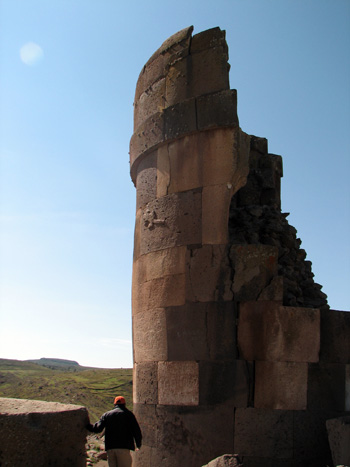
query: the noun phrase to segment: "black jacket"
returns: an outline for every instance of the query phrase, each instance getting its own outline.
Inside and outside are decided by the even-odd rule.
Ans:
[[[135,450],[135,446],[134,439],[137,447],[140,448],[142,441],[142,434],[138,423],[133,413],[124,406],[122,405],[118,405],[112,410],[103,414],[98,422],[97,421],[94,425],[90,424],[86,427],[90,431],[97,433],[102,432],[105,428],[105,449],[124,449]]]

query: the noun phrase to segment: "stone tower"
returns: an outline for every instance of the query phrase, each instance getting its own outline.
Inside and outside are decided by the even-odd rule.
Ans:
[[[200,466],[225,453],[237,453],[243,456],[245,466],[320,466],[318,459],[329,460],[330,452],[326,436],[325,420],[349,409],[345,399],[346,381],[349,377],[349,343],[346,337],[350,324],[348,317],[342,312],[330,311],[320,285],[314,283],[311,267],[294,229],[280,211],[280,179],[282,175],[282,158],[268,153],[266,139],[247,135],[239,128],[236,91],[229,89],[228,51],[224,31],[215,28],[193,36],[191,26],[170,37],[151,57],[142,70],[137,83],[134,105],[134,131],[130,145],[131,176],[137,191],[133,278],[134,409],[144,432],[144,445],[133,461],[137,467],[184,467]],[[320,394],[317,387],[320,382],[326,384]],[[329,333],[321,333],[327,326]],[[338,383],[335,391],[332,381]]]

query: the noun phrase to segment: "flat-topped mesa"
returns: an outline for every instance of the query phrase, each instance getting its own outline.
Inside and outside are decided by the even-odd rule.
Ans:
[[[137,83],[134,106],[134,131],[130,145],[131,177],[137,189],[132,298],[134,365],[133,387],[134,410],[144,433],[143,448],[134,457],[135,467],[165,467],[200,466],[225,453],[242,454],[246,466],[277,467],[282,463],[294,467],[310,461],[331,461],[325,423],[330,410],[343,411],[348,407],[345,396],[345,382],[350,376],[346,366],[350,361],[347,330],[350,326],[350,313],[328,312],[327,299],[313,279],[309,263],[294,230],[281,212],[280,181],[282,174],[282,157],[268,153],[267,139],[246,135],[239,127],[236,90],[229,90],[228,52],[224,31],[214,28],[193,36],[191,26],[170,37],[153,55],[142,70]],[[318,393],[319,386],[327,387],[328,370],[338,379],[341,389],[328,405]],[[339,339],[334,338],[334,329],[339,330]]]

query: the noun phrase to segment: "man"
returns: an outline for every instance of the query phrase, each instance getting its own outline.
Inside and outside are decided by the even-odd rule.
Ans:
[[[107,452],[109,467],[132,467],[132,460],[130,450],[135,450],[135,442],[138,451],[142,443],[142,434],[138,423],[133,413],[126,408],[126,403],[125,398],[121,396],[116,396],[114,402],[114,409],[103,414],[98,422],[93,425],[89,423],[86,428],[92,432],[97,433],[102,432],[105,428],[105,448]]]

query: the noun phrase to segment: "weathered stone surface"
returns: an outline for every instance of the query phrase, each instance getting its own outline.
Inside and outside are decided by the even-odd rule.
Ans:
[[[158,404],[158,366],[156,362],[146,362],[144,363],[137,363],[134,365],[133,380],[133,400],[135,403],[148,404]]]
[[[166,87],[166,78],[160,78],[160,79],[151,84],[140,96],[138,100],[134,103],[134,128],[136,129],[148,118],[152,115],[160,111],[165,108],[166,103],[165,99]]]
[[[343,416],[345,417],[334,418],[336,419],[327,420],[326,424],[327,428],[329,441],[332,454],[333,464],[336,466],[344,465],[345,466],[350,466],[350,416]]]
[[[80,406],[39,401],[0,398],[0,453],[1,465],[16,466],[32,466],[45,467],[49,465],[59,467],[82,467],[86,465],[86,453],[85,449],[86,433],[85,427],[88,421],[88,414],[86,408]],[[67,433],[64,427],[69,427],[69,437]]]
[[[283,295],[284,281],[282,276],[274,276],[271,281],[262,291],[259,295],[258,298],[259,301],[263,300],[266,301],[275,301],[279,303],[281,306],[283,303]]]
[[[173,405],[182,406],[193,405],[195,406],[199,404],[199,374],[198,363],[194,361],[173,361],[169,362],[158,362],[158,375],[159,379],[158,384],[158,396],[159,404],[164,405]]]
[[[215,360],[220,360],[233,359],[237,358],[236,333],[236,309],[234,303],[229,301],[221,301],[217,302],[208,302],[204,305],[207,307],[207,335],[210,359]]]
[[[221,406],[209,407],[170,407],[158,406],[157,411],[159,429],[157,434],[158,458],[158,463],[153,464],[169,467],[188,466],[200,466],[207,463],[212,459],[224,452],[233,452],[233,408],[230,409],[226,404]],[[160,429],[164,427],[167,429]]]
[[[226,244],[228,239],[228,228],[227,230],[229,206],[231,198],[231,193],[230,184],[224,184],[220,185],[215,185],[204,187],[202,193],[202,240],[204,244]],[[214,218],[217,222],[212,222]]]
[[[133,315],[133,332],[134,354],[134,359],[135,363],[156,361],[160,358],[167,360],[167,347],[166,324],[165,310],[162,308],[156,308],[152,310],[143,310]]]
[[[226,454],[224,455],[219,457],[213,460],[204,466],[201,467],[243,467],[243,465],[240,460],[238,455],[232,454]]]
[[[202,96],[197,99],[198,130],[204,130],[212,128],[225,127],[233,127],[239,125],[237,111],[237,90],[226,90],[216,93]]]
[[[169,148],[169,144],[164,144],[158,148],[157,153],[157,197],[160,198],[169,194],[169,187],[171,179],[170,176],[170,171]]]
[[[179,307],[168,307],[166,311],[167,336],[168,350],[168,359],[172,361],[191,360],[204,360],[208,359],[209,352],[209,348],[207,340],[207,308],[206,304],[198,303],[186,303],[186,305]]]
[[[175,59],[175,56],[181,57],[187,55],[189,52],[190,44],[192,37],[193,25],[178,32],[167,39],[161,46],[151,57],[143,68],[138,79],[135,96],[135,102],[138,100],[139,96],[151,86],[155,82],[165,75],[167,65],[170,61]]]
[[[268,409],[297,410],[305,410],[307,406],[307,393],[308,367],[308,363],[282,362],[271,362],[257,361],[255,365],[255,378],[254,407]]]
[[[167,108],[164,112],[164,140],[170,140],[181,137],[196,130],[197,125],[196,120],[196,104],[195,99],[189,99],[173,106]]]
[[[147,254],[140,257],[138,261],[138,275],[137,282],[140,283],[160,278],[164,276],[183,274],[186,272],[186,252],[187,250],[185,246],[175,247],[162,250],[158,250]]]
[[[308,379],[308,408],[312,409],[316,409],[345,411],[345,398],[346,382],[345,365],[320,362],[309,364]]]
[[[235,300],[242,302],[258,299],[263,290],[270,284],[272,280],[277,274],[278,248],[268,245],[232,245],[230,251],[230,257],[235,274],[233,280],[233,291]]]
[[[227,249],[225,245],[204,245],[200,248],[188,249],[186,260],[187,265],[186,286],[186,299],[191,302],[206,302],[232,300],[230,269],[228,267]]]
[[[320,359],[321,361],[337,363],[350,363],[350,313],[341,311],[331,310],[324,310],[321,314],[321,344]]]
[[[294,424],[293,431],[294,446],[293,444],[294,459],[299,460],[304,466],[306,462],[314,467],[322,465],[331,465],[331,455],[327,437],[326,420],[336,415],[332,412],[324,410],[309,410],[293,411]]]
[[[264,458],[289,459],[293,459],[293,411],[245,408],[238,408],[235,412],[235,422],[234,451],[239,453],[242,456],[254,456]]]
[[[281,307],[276,302],[246,302],[240,304],[238,331],[238,344],[241,358],[248,360],[277,361],[312,362],[318,362],[319,346],[319,310],[289,307]]]
[[[138,168],[138,172],[136,182],[137,192],[136,205],[136,209],[138,209],[154,199],[156,197],[157,183],[157,154],[153,153],[144,159],[140,164]]]
[[[146,448],[146,451],[148,451],[150,447],[156,447],[157,443],[157,424],[156,405],[140,403],[135,403],[135,400],[133,406],[133,411],[140,425],[142,432],[143,439],[141,452]],[[140,465],[150,465],[148,463],[144,464],[143,463]]]
[[[201,51],[208,49],[212,47],[223,47],[228,53],[228,49],[225,38],[225,31],[221,30],[218,26],[201,32],[193,36],[190,49],[191,55]]]
[[[200,405],[215,405],[224,403],[228,403],[235,407],[247,407],[250,403],[253,392],[253,366],[248,362],[240,360],[228,360],[226,361],[203,361],[199,363],[200,401]]]
[[[190,95],[199,96],[224,90],[229,88],[229,78],[228,74],[229,70],[227,50],[225,50],[225,47],[218,46],[200,51],[192,55],[192,68],[191,85],[192,91]]]
[[[186,289],[185,282],[185,274],[177,274],[175,275],[169,275],[139,284],[139,287],[133,291],[133,315],[135,316],[139,313],[144,313],[149,310],[153,310],[167,306],[179,306],[185,304]]]
[[[141,229],[140,250],[140,254],[146,254],[150,252],[171,247],[184,245],[201,244],[201,207],[202,203],[200,191],[194,190],[188,192],[176,193],[151,201],[143,211],[140,229]],[[164,220],[164,224],[151,224],[155,219]]]

